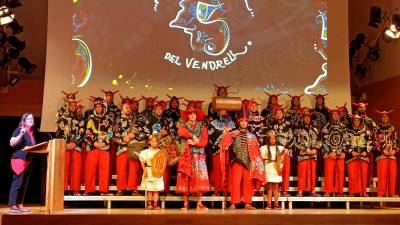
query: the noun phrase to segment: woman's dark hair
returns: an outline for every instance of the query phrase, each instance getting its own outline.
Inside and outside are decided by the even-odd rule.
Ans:
[[[33,114],[29,112],[28,113],[24,113],[21,118],[21,120],[19,124],[19,127],[23,127],[21,126],[25,125],[27,117],[31,115],[32,115],[33,118]],[[33,127],[31,128],[33,128],[35,124],[33,124]]]

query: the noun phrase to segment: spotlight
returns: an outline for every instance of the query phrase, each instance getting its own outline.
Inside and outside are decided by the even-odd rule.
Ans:
[[[374,62],[378,60],[380,58],[380,54],[379,52],[380,50],[378,46],[376,46],[371,48],[370,48],[368,52],[368,55],[367,55],[370,60]]]
[[[13,36],[9,36],[8,38],[8,42],[11,46],[15,47],[18,51],[20,51],[24,50],[26,46],[25,41],[20,41],[17,37]]]
[[[367,72],[367,68],[364,66],[360,64],[359,63],[356,67],[356,69],[355,73],[359,78],[363,78],[365,77]]]
[[[393,14],[392,18],[392,22],[388,29],[385,32],[385,34],[389,37],[393,39],[396,39],[400,38],[400,15],[398,14]]]
[[[24,57],[20,57],[18,60],[19,66],[20,64],[22,68],[25,73],[31,74],[37,67],[36,65],[31,63],[28,59]]]
[[[16,75],[15,75],[11,77],[8,82],[11,87],[14,87],[20,80],[20,78]]]
[[[14,20],[15,16],[10,9],[6,6],[1,6],[0,9],[0,24],[1,26],[4,25],[11,23]]]
[[[369,25],[370,26],[378,28],[379,27],[378,24],[382,22],[382,17],[381,19],[382,11],[380,7],[378,7],[374,6],[370,8],[370,12]]]
[[[20,25],[16,19],[8,25],[11,29],[13,33],[13,35],[19,34],[19,33],[23,32],[23,26]]]

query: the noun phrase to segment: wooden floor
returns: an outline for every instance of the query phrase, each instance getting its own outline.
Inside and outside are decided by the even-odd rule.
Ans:
[[[170,225],[189,225],[237,225],[241,224],[248,225],[275,224],[309,225],[316,224],[334,224],[338,225],[345,224],[400,224],[400,209],[391,208],[377,209],[353,209],[349,210],[341,209],[304,209],[282,210],[267,210],[261,209],[250,211],[241,209],[235,210],[222,210],[218,209],[202,210],[191,210],[185,211],[177,209],[158,210],[128,209],[67,209],[61,212],[49,215],[44,212],[43,208],[37,207],[31,207],[32,213],[20,215],[9,214],[7,206],[0,207],[0,225],[23,225],[27,224],[54,225],[63,224],[86,225],[92,224],[99,225],[115,225],[136,224],[140,225],[144,224],[149,225],[155,224]]]

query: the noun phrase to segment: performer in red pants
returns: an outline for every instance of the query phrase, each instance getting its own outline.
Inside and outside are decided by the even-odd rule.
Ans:
[[[296,148],[298,157],[298,192],[297,196],[303,196],[303,192],[307,191],[311,192],[311,196],[316,197],[321,196],[315,192],[316,176],[317,155],[318,149],[322,147],[318,129],[312,122],[310,113],[302,113],[302,121],[299,126],[295,130],[295,144]],[[306,110],[308,112],[311,110]]]
[[[381,118],[378,124],[375,135],[375,141],[374,145],[377,152],[377,159],[376,157],[377,164],[378,186],[377,196],[380,197],[384,196],[399,197],[396,193],[397,166],[396,155],[399,151],[398,146],[397,132],[394,126],[390,123],[389,118],[389,114],[394,111],[392,110],[388,111],[375,111],[380,114]]]
[[[68,103],[68,111],[61,115],[57,113],[56,120],[57,129],[56,133],[56,137],[62,139],[66,140],[65,165],[64,186],[64,190],[72,190],[74,193],[74,195],[80,195],[81,177],[81,158],[82,152],[81,145],[83,141],[84,130],[84,120],[77,113],[77,104],[81,101],[71,100],[67,99]],[[68,189],[69,184],[70,188]]]
[[[358,102],[360,103],[353,103],[353,104],[356,108],[355,113],[359,115],[362,119],[361,123],[365,126],[366,126],[367,132],[370,138],[372,139],[374,134],[376,130],[376,124],[367,114],[367,109],[368,103],[362,102]],[[371,185],[373,176],[374,170],[374,165],[375,161],[374,158],[374,151],[370,151],[368,154],[369,162],[368,168],[368,172],[367,185]]]
[[[214,195],[219,195],[219,192],[226,192],[227,190],[225,183],[227,184],[228,178],[228,168],[227,164],[228,160],[227,154],[221,153],[223,146],[223,137],[226,133],[230,132],[236,128],[235,124],[230,116],[226,110],[219,110],[218,116],[215,116],[215,119],[211,118],[210,117],[211,121],[208,126],[208,136],[209,134],[208,143],[208,150],[211,156],[210,181],[214,188]]]
[[[197,194],[197,209],[208,209],[201,203],[201,198],[202,194],[210,191],[209,181],[205,157],[205,152],[204,148],[207,144],[208,140],[207,129],[202,122],[204,118],[204,114],[201,110],[195,109],[193,107],[181,112],[181,117],[183,122],[178,128],[178,135],[184,143],[182,144],[184,154],[180,158],[178,164],[178,170],[176,188],[176,192],[184,195],[184,205],[182,209],[189,209],[188,194]]]
[[[293,155],[292,149],[294,145],[292,125],[289,121],[284,118],[284,110],[280,107],[275,107],[274,109],[275,115],[274,113],[275,119],[271,122],[269,130],[275,131],[277,138],[278,145],[283,146],[287,152],[289,153],[285,155],[284,159],[282,175],[283,180],[281,186],[282,191],[283,191],[282,195],[287,197],[291,195],[288,192],[289,188],[290,166]]]
[[[116,118],[116,123],[114,135],[118,148],[116,155],[116,161],[117,183],[117,196],[123,195],[123,191],[129,190],[136,189],[137,185],[132,185],[134,183],[138,183],[139,175],[136,170],[140,167],[138,160],[134,161],[129,159],[129,156],[127,150],[127,143],[133,138],[134,134],[128,130],[131,126],[133,122],[132,107],[132,100],[128,97],[123,98],[121,95],[122,104],[122,108],[121,115]],[[128,183],[132,184],[129,186]]]
[[[350,144],[348,152],[348,160],[346,160],[347,168],[347,172],[349,180],[348,183],[349,192],[349,196],[354,196],[355,194],[359,194],[363,197],[368,197],[366,191],[367,185],[368,169],[369,159],[368,155],[371,149],[371,139],[368,133],[367,127],[361,122],[362,118],[357,114],[352,116],[352,126],[348,129]]]
[[[110,171],[110,155],[109,151],[110,145],[110,141],[113,135],[113,124],[111,119],[107,115],[107,109],[104,104],[106,101],[99,97],[95,98],[91,96],[91,99],[94,103],[94,109],[93,114],[90,115],[87,122],[87,126],[85,140],[87,144],[86,164],[85,175],[85,191],[84,195],[88,195],[90,193],[95,192],[96,173],[99,177],[99,190],[102,195],[113,195],[109,193]]]
[[[233,151],[234,155],[231,161],[232,163],[230,170],[229,184],[231,195],[231,205],[228,209],[236,209],[236,204],[240,204],[242,196],[245,204],[245,209],[249,210],[253,210],[256,208],[251,205],[252,201],[252,197],[255,189],[258,189],[265,184],[265,172],[259,145],[256,136],[248,131],[248,120],[244,112],[242,116],[239,120],[239,132],[232,132],[227,134],[227,138],[234,137],[233,144]]]
[[[344,180],[344,166],[345,152],[348,147],[349,140],[348,137],[348,133],[345,126],[340,121],[339,111],[336,109],[330,111],[331,116],[331,120],[324,126],[321,132],[323,147],[325,151],[324,174],[325,175],[324,182],[324,187],[325,195],[323,196],[329,197],[331,193],[338,194],[338,196],[344,196],[343,190]]]

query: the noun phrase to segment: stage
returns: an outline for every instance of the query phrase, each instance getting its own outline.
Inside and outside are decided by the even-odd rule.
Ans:
[[[309,225],[316,224],[333,224],[337,225],[346,224],[400,224],[400,209],[391,208],[377,209],[353,209],[349,210],[341,209],[304,209],[282,210],[269,210],[261,209],[250,211],[241,209],[235,210],[223,210],[219,209],[199,210],[194,209],[186,211],[177,209],[159,210],[127,209],[67,209],[61,212],[54,214],[45,214],[43,208],[37,207],[31,207],[33,213],[27,214],[21,214],[17,215],[8,213],[8,208],[4,206],[0,208],[1,220],[0,225],[30,225],[34,224],[47,225],[71,224],[80,225],[87,225],[92,224],[101,225],[152,224],[185,225],[189,224],[194,225],[222,225],[226,224],[233,225],[245,224],[247,225],[270,224],[289,224],[298,225],[305,224]]]

